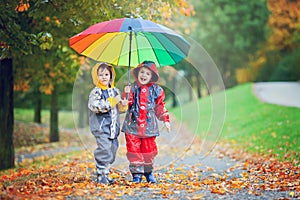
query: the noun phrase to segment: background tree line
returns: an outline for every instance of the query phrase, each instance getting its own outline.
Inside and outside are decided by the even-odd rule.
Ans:
[[[300,78],[299,55],[300,35],[300,10],[298,9],[300,5],[300,1],[290,0],[260,0],[256,1],[236,0],[232,1],[226,0],[203,0],[199,1],[193,0],[196,14],[192,21],[197,24],[192,34],[197,41],[204,46],[218,66],[223,76],[224,83],[227,88],[242,83],[252,81],[298,81]]]

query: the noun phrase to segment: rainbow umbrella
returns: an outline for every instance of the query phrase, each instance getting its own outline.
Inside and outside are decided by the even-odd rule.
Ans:
[[[159,66],[173,65],[184,59],[187,55],[191,45],[180,35],[174,31],[162,25],[146,20],[139,18],[121,18],[95,24],[78,34],[69,39],[69,43],[70,47],[80,54],[89,57],[96,61],[107,62],[117,66],[128,66],[128,83],[130,80],[130,67],[134,67],[146,60],[150,60],[154,62]]]

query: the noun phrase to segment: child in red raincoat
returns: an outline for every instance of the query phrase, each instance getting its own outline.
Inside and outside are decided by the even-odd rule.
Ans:
[[[128,108],[122,129],[125,134],[127,153],[127,158],[130,162],[129,167],[133,177],[133,182],[141,183],[143,174],[146,178],[147,182],[156,183],[155,179],[152,172],[154,159],[157,154],[157,146],[155,140],[158,135],[159,137],[159,131],[157,119],[164,122],[168,132],[170,132],[170,123],[169,114],[165,106],[164,100],[165,96],[163,89],[155,83],[159,80],[159,75],[155,63],[151,61],[144,61],[133,70],[133,74],[136,80],[131,87],[125,87],[125,92],[129,93]]]

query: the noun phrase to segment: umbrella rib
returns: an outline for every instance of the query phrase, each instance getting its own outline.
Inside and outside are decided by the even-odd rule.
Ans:
[[[189,42],[184,39],[184,38],[179,35],[181,38],[181,40],[178,40],[180,38],[177,36],[173,38],[175,39],[181,42],[181,45],[177,45],[178,44],[174,41],[168,38],[173,36],[174,35],[168,34],[163,35],[167,38],[171,41],[172,41],[172,43],[176,44],[176,45],[178,49],[179,48],[183,54],[187,56],[190,48],[190,46]],[[184,42],[186,43],[183,43]]]
[[[153,51],[154,54],[156,58],[158,63],[156,63],[160,65],[159,58],[156,52],[157,51]],[[163,46],[157,39],[153,34],[154,33],[150,32],[148,33],[150,34]],[[151,41],[146,37],[145,37],[151,46],[152,46]],[[168,53],[167,50],[166,52]]]
[[[122,41],[121,46],[119,54],[118,61],[117,60],[116,66],[120,65],[119,64],[120,58],[121,55],[120,55],[124,46],[125,43],[123,42]],[[125,39],[129,36],[129,32],[124,32],[126,35],[124,40],[127,40]]]
[[[177,60],[175,56],[176,55],[181,58],[180,59],[179,61],[183,59],[183,56],[180,55],[187,55],[182,51],[181,46],[183,45],[180,45],[171,40],[168,36],[170,35],[168,34],[160,34],[164,37],[169,41],[170,41],[170,44],[172,44],[177,48],[178,48],[180,54],[176,54],[178,53],[174,51],[167,51],[167,52],[174,61],[174,64],[177,63]],[[167,48],[166,44],[162,42],[158,39],[158,40],[162,46],[166,48],[167,50]]]
[[[110,43],[109,43],[104,47],[102,52],[104,52],[108,49],[106,48],[109,48]],[[124,44],[124,42],[122,42],[122,43],[119,54],[117,55],[120,55],[122,51]],[[112,40],[119,36],[120,35],[116,34],[115,35],[111,37],[111,41]],[[119,56],[117,59],[116,67],[117,66],[118,66],[120,58]],[[97,60],[100,60],[100,58],[102,55],[103,54],[99,54],[99,57],[98,55]],[[118,33],[122,33],[127,34],[126,32],[115,32]],[[113,62],[114,61],[109,62],[112,64]],[[126,35],[125,37],[127,37]]]
[[[138,63],[141,63],[140,56],[140,49],[137,47],[139,47],[137,38],[136,38],[136,34],[137,36],[138,32],[133,32],[136,39],[135,40],[136,45],[135,43],[136,47],[137,55],[137,59]]]
[[[92,34],[89,34],[85,35],[81,35],[82,38],[79,38],[81,39],[74,42],[71,44],[69,45],[73,48],[75,48],[73,47],[78,45],[81,46],[82,40],[84,40],[90,37],[91,35]],[[80,53],[84,51],[88,48],[88,44],[87,47],[86,45],[84,49],[83,47],[80,51]],[[89,43],[91,44],[95,42],[95,41],[99,38],[95,39],[91,42]]]
[[[186,55],[184,53],[179,46],[181,45],[178,45],[171,40],[164,34],[159,33],[155,32],[147,32],[152,35],[161,46],[166,50],[165,52],[167,53],[174,63],[173,63],[174,65],[177,61],[176,56],[174,56],[174,54],[178,55],[178,57],[182,58],[179,60],[182,60],[183,57],[178,54],[174,51],[168,50],[168,48],[167,44],[163,41],[159,39],[160,38],[155,35],[159,35],[165,38],[168,42],[168,43],[172,44],[177,48],[178,48],[180,54]],[[151,47],[153,42],[146,37],[142,34],[139,35],[144,36],[151,45]],[[159,57],[156,52],[157,51],[153,51],[158,61],[159,61]],[[160,66],[161,64],[165,65],[163,63],[159,62]]]
[[[137,38],[139,38],[137,36],[138,35],[142,37],[146,40],[150,47],[153,47],[151,41],[150,39],[149,41],[149,38],[145,36],[145,33],[152,34],[149,32],[136,32],[136,37]],[[138,62],[140,63],[145,60],[141,60],[141,56],[139,56],[143,54],[139,52],[143,52],[141,51],[145,49],[137,47],[137,51],[138,53],[137,52],[138,58]],[[156,60],[152,60],[153,62],[157,61],[155,62],[159,64],[159,60],[157,55],[154,50],[154,48],[151,49],[153,49],[153,53],[155,56],[154,55],[155,59]],[[136,42],[137,46],[138,46],[139,43],[138,40],[139,39],[136,39]]]

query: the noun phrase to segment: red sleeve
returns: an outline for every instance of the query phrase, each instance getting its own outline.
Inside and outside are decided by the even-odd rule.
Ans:
[[[121,99],[126,99],[127,97],[127,92],[126,94],[123,90],[121,97],[123,98]]]
[[[170,122],[169,114],[167,108],[166,110],[165,105],[164,98],[165,100],[165,95],[163,90],[161,90],[161,92],[156,100],[155,112],[157,117],[160,121],[169,122]]]

